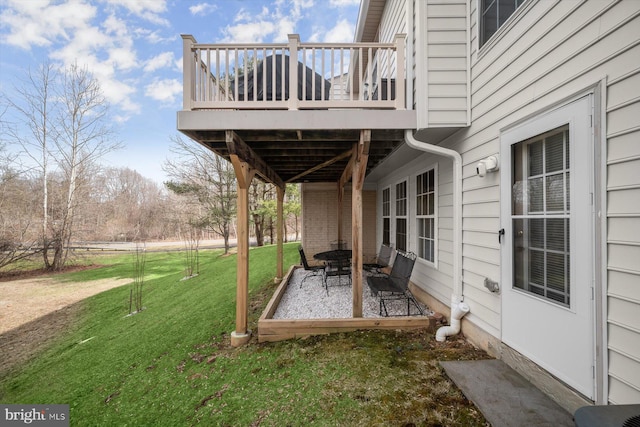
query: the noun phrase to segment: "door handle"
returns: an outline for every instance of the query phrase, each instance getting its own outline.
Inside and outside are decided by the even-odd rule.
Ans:
[[[506,229],[502,228],[498,231],[498,235],[499,243],[501,243],[502,236],[506,235],[505,234],[505,230]]]

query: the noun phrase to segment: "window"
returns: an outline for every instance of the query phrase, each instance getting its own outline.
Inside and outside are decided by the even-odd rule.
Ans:
[[[511,152],[513,169],[511,218],[514,236],[513,243],[513,287],[538,295],[550,301],[566,306],[570,306],[570,253],[569,236],[570,214],[569,191],[570,185],[569,142],[569,127],[563,127],[534,138],[512,145]]]
[[[480,0],[480,46],[484,45],[491,37],[507,20],[525,0]]]
[[[416,213],[417,247],[417,256],[430,262],[434,262],[435,258],[435,174],[433,169],[416,176]]]
[[[407,181],[403,181],[403,182],[396,184],[395,190],[396,202],[396,208],[395,212],[396,218],[396,247],[398,250],[407,251]]]
[[[382,243],[390,246],[390,207],[391,203],[390,198],[390,188],[385,188],[382,193],[382,208],[383,226],[382,237],[383,239]]]

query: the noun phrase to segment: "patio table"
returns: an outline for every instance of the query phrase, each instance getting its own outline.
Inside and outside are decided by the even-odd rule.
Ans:
[[[323,277],[324,286],[328,294],[328,288],[327,277],[332,276],[338,276],[338,283],[341,284],[341,276],[346,275],[348,278],[348,283],[351,284],[350,260],[352,255],[352,250],[337,249],[318,253],[314,255],[314,259],[324,261],[326,264],[325,271]]]
[[[314,255],[314,259],[318,260],[331,262],[332,261],[343,261],[351,259],[352,255],[352,250],[346,250],[338,249],[336,250],[332,250],[318,253]]]

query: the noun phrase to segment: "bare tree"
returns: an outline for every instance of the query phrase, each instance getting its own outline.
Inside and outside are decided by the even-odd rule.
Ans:
[[[185,275],[184,279],[188,279],[197,276],[199,273],[199,251],[200,235],[198,227],[196,225],[190,224],[184,238],[184,255]]]
[[[73,64],[60,75],[50,63],[43,63],[36,73],[28,72],[24,87],[16,89],[18,96],[8,103],[16,112],[22,122],[20,126],[9,127],[9,136],[22,147],[24,155],[41,180],[42,212],[41,235],[45,268],[57,270],[65,265],[74,228],[74,219],[82,185],[89,182],[89,172],[95,170],[95,162],[105,154],[117,148],[119,144],[112,142],[110,129],[106,126],[108,107],[98,83],[86,69]],[[57,194],[58,204],[52,207],[51,194],[52,189],[59,191],[62,184],[64,188],[64,195]],[[55,184],[49,181],[55,174],[57,178]],[[53,250],[53,260],[50,255],[49,250]]]
[[[74,229],[75,210],[78,202],[78,192],[92,165],[97,159],[118,148],[120,144],[111,140],[112,132],[106,124],[107,120],[108,105],[103,95],[98,82],[86,69],[74,64],[66,68],[58,95],[61,103],[60,114],[56,121],[59,131],[56,141],[56,161],[65,178],[65,199],[58,218],[53,227],[53,244],[54,256],[51,268],[55,270],[61,269],[67,260],[68,252]]]
[[[29,69],[27,73],[27,78],[22,87],[16,89],[18,95],[14,100],[9,100],[9,106],[17,112],[23,124],[29,130],[28,134],[23,134],[17,127],[7,126],[7,132],[11,139],[22,147],[23,153],[27,155],[41,179],[42,201],[41,235],[43,260],[46,268],[51,267],[48,255],[49,242],[48,189],[48,181],[51,141],[55,135],[55,129],[51,122],[55,109],[53,89],[58,76],[52,64],[46,61],[34,73]]]
[[[143,289],[145,278],[146,252],[146,245],[143,243],[136,243],[136,248],[133,254],[133,273],[134,279],[131,285],[129,305],[129,316],[140,312],[144,309],[142,301],[143,297]],[[132,310],[135,305],[135,312]]]
[[[229,251],[229,242],[231,227],[236,211],[236,193],[235,174],[230,163],[211,151],[191,141],[186,141],[179,136],[172,137],[173,144],[170,150],[176,158],[166,161],[162,169],[173,179],[165,184],[173,193],[184,196],[186,200],[190,200],[202,207],[203,211],[198,214],[198,218],[190,218],[191,223],[199,223],[202,228],[207,228],[218,234],[224,239],[225,253]]]
[[[299,241],[299,220],[301,213],[300,186],[299,184],[287,184],[285,193],[286,199],[283,208],[285,217],[284,228],[285,241],[288,241],[288,237],[289,233],[288,228],[289,228],[287,220],[293,218],[293,226],[295,233],[295,241]]]
[[[100,200],[93,214],[98,217],[93,220],[102,228],[106,237],[110,240],[125,240],[130,241],[136,239],[148,240],[161,238],[165,233],[165,207],[166,197],[161,187],[153,181],[140,175],[137,171],[127,168],[105,168],[95,178],[94,189],[94,197]]]
[[[31,213],[34,208],[31,198],[25,196],[33,192],[32,182],[10,167],[13,156],[6,155],[4,144],[0,143],[0,268],[29,257],[38,252],[39,248],[39,239],[30,232],[32,223]]]
[[[276,213],[275,194],[275,188],[272,184],[268,184],[258,180],[253,180],[250,187],[249,196],[249,209],[251,214],[257,246],[263,246],[264,242],[265,232],[270,228]],[[273,241],[273,232],[271,228],[271,238]]]

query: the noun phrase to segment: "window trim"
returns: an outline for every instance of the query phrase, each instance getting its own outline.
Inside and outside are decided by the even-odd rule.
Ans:
[[[409,177],[404,177],[393,185],[394,189],[394,195],[393,200],[394,212],[394,228],[393,232],[394,240],[394,245],[397,250],[404,250],[408,251],[411,250],[410,239],[411,232],[410,221],[410,201],[411,197],[410,190],[410,184]],[[404,183],[405,187],[405,195],[404,199],[399,199],[405,201],[405,215],[399,215],[397,207],[399,202],[397,189],[399,185]],[[405,248],[401,248],[398,244],[398,219],[404,219],[405,223],[405,243],[404,241]]]
[[[549,138],[561,134],[563,138],[562,143],[563,150],[561,175],[565,176],[572,171],[573,164],[568,167],[569,124],[565,124],[540,134],[515,143],[511,144],[511,166],[513,171],[516,163],[514,150],[520,148],[520,152],[522,168],[520,178],[523,186],[521,204],[519,210],[514,207],[513,194],[511,198],[511,221],[523,221],[523,229],[529,229],[533,220],[543,220],[542,246],[535,246],[532,242],[529,231],[525,231],[526,241],[519,243],[523,254],[521,269],[522,282],[519,287],[515,278],[518,273],[516,266],[515,249],[512,250],[513,265],[512,270],[513,277],[511,281],[513,289],[518,292],[523,292],[551,303],[555,303],[564,307],[570,307],[571,287],[571,252],[569,248],[571,212],[568,190],[563,184],[563,209],[555,210],[547,208],[547,199],[546,177],[558,175],[557,171],[548,172],[546,161],[541,159],[543,171],[535,175],[530,174],[530,155],[527,148],[536,143],[542,143],[542,159],[547,155],[546,146],[549,142]],[[547,272],[550,264],[546,261],[549,255],[562,255],[565,259],[563,264],[564,274],[564,291],[555,289],[549,284]],[[563,232],[564,249],[549,249],[547,245],[551,233],[547,231],[548,221],[561,220],[565,221]],[[542,283],[535,283],[532,278],[532,268],[528,261],[533,253],[543,256],[542,267]],[[543,205],[541,210],[530,209],[530,197],[532,193],[531,181],[541,179],[543,184],[538,191]],[[513,230],[510,240],[513,246],[517,246]],[[563,296],[563,302],[548,295]],[[512,172],[512,180],[517,178]]]
[[[434,221],[434,228],[433,239],[434,243],[433,252],[433,260],[429,260],[418,256],[418,260],[436,268],[438,265],[438,260],[439,218],[439,203],[438,198],[439,194],[438,165],[439,164],[435,163],[423,169],[419,172],[412,175],[412,181],[415,183],[418,176],[433,171],[434,179],[434,206],[433,215],[418,215],[417,198],[417,187],[410,192],[415,204],[415,207],[412,220],[414,221],[416,228],[415,240],[411,246],[416,254],[418,254],[419,241],[420,237],[417,233],[417,221],[422,218],[428,218],[432,216]]]
[[[433,261],[418,257],[416,262],[437,270],[439,261],[439,240],[440,236],[439,229],[440,224],[439,217],[440,190],[439,185],[439,162],[434,162],[425,166],[424,161],[414,167],[410,167],[405,174],[400,174],[396,175],[388,181],[386,181],[378,188],[380,212],[379,229],[380,233],[378,238],[382,241],[383,216],[382,203],[382,195],[384,190],[389,189],[390,195],[390,243],[396,250],[398,249],[397,232],[397,218],[406,219],[406,250],[418,254],[418,239],[416,234],[417,218],[422,217],[417,215],[417,203],[416,201],[417,193],[416,177],[424,173],[433,170],[434,176],[434,257]],[[406,182],[406,203],[407,213],[405,216],[397,215],[396,204],[396,185]]]
[[[476,14],[477,18],[476,27],[476,38],[478,49],[478,57],[482,57],[484,53],[492,49],[492,46],[498,43],[510,29],[516,25],[516,24],[535,2],[526,0],[512,13],[502,26],[497,29],[485,43],[481,44],[482,20],[482,0],[477,0]]]
[[[390,245],[391,243],[391,237],[392,235],[391,228],[392,209],[391,198],[392,200],[391,193],[392,190],[390,185],[386,187],[381,190],[381,201],[382,205],[381,208],[382,216],[381,214],[382,222],[382,243]],[[388,234],[389,233],[387,242],[385,242],[385,231],[384,220],[387,219],[389,220]],[[385,191],[388,192],[388,199],[386,202],[388,205],[388,212],[385,216],[385,201],[384,197]]]

